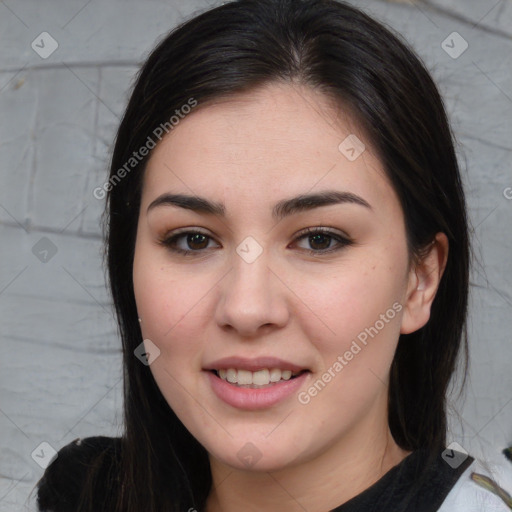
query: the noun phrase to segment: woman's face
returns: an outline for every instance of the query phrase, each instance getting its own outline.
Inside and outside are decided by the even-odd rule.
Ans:
[[[153,355],[150,369],[166,400],[184,424],[216,460],[234,467],[268,471],[288,467],[318,456],[327,450],[365,435],[367,442],[378,428],[387,428],[386,410],[389,370],[402,326],[406,297],[414,283],[409,268],[403,215],[398,200],[367,140],[347,114],[336,112],[327,98],[308,89],[275,84],[192,111],[154,150],[145,172],[133,270],[136,301],[146,347]],[[296,201],[303,196],[325,194],[323,202],[316,199]],[[217,206],[209,212],[203,205],[204,201]],[[367,146],[365,150],[358,145],[354,135]],[[177,198],[189,195],[194,201]]]

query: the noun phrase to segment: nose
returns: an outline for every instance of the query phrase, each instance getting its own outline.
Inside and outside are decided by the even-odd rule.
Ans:
[[[287,302],[287,288],[277,276],[277,272],[269,267],[269,262],[265,251],[254,261],[249,263],[235,253],[233,260],[233,267],[226,277],[220,283],[220,297],[216,310],[216,320],[221,329],[234,331],[238,336],[251,338],[266,334],[273,329],[281,328],[286,325],[289,319],[289,308]]]

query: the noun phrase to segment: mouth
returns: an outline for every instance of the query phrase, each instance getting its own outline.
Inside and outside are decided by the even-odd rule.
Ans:
[[[281,382],[293,380],[310,370],[305,370],[293,371],[288,369],[272,368],[265,368],[255,371],[233,368],[220,368],[209,370],[209,371],[224,381],[234,386],[242,388],[259,389],[271,387],[276,385]]]
[[[296,364],[281,358],[269,356],[260,356],[253,358],[237,356],[232,356],[213,361],[203,367],[210,389],[220,400],[237,409],[250,410],[259,410],[268,408],[285,401],[307,383],[311,371],[303,364]]]
[[[269,367],[257,368],[253,365],[253,371],[234,367],[230,364],[227,368],[205,369],[204,373],[207,377],[207,381],[211,390],[216,397],[228,405],[240,410],[258,410],[267,409],[287,400],[307,384],[311,371],[295,367],[292,371],[288,368]]]

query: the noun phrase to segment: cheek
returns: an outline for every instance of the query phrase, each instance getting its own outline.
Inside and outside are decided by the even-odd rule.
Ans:
[[[200,319],[201,309],[199,305],[204,292],[201,286],[198,286],[193,277],[189,279],[177,276],[175,269],[169,267],[168,263],[160,261],[157,253],[142,247],[136,247],[133,272],[134,291],[138,314],[142,320],[141,325],[142,334],[145,339],[149,339],[159,347],[163,356],[171,362],[176,361],[176,355],[182,357],[188,353],[194,355],[194,340],[200,339],[202,324]]]
[[[201,309],[201,298],[205,292],[194,279],[177,278],[176,271],[155,258],[155,254],[142,248],[135,253],[133,277],[135,298],[139,315],[142,320],[141,327],[143,338],[151,340],[160,350],[160,355],[150,364],[150,370],[158,386],[171,408],[180,414],[181,419],[190,422],[197,405],[192,395],[183,389],[195,389],[198,373],[190,370],[200,369],[201,341],[204,336],[204,320],[207,316]]]
[[[319,374],[324,375],[330,389],[350,391],[351,400],[346,396],[347,403],[369,398],[382,383],[386,383],[388,373],[394,354],[399,335],[403,307],[401,303],[403,291],[403,258],[397,257],[395,266],[391,264],[391,258],[386,261],[376,259],[346,265],[346,270],[339,268],[336,274],[313,284],[313,278],[303,279],[298,292],[313,313],[303,314],[301,328],[315,345],[319,358]]]
[[[348,431],[359,422],[376,403],[380,403],[380,409],[387,403],[387,389],[389,370],[393,359],[400,330],[401,306],[398,301],[394,301],[395,294],[389,287],[386,294],[383,290],[374,290],[373,294],[363,294],[360,287],[350,287],[346,281],[344,286],[332,286],[327,295],[319,294],[318,299],[322,298],[321,319],[330,327],[322,329],[323,336],[314,336],[312,326],[318,329],[318,321],[310,323],[309,335],[314,344],[319,355],[319,367],[306,386],[297,397],[299,406],[309,417],[322,418],[322,427],[327,435]],[[312,432],[311,443],[315,445],[318,441]]]
[[[403,267],[398,260],[395,267],[388,262],[372,260],[365,262],[347,262],[328,275],[318,276],[308,276],[304,274],[296,279],[294,288],[304,304],[304,321],[303,328],[307,328],[311,340],[324,340],[333,348],[343,348],[344,343],[357,337],[357,335],[378,322],[377,329],[388,332],[387,326],[398,323],[397,305],[394,310],[392,304],[401,302],[403,294]],[[382,328],[381,315],[385,315],[386,330]]]

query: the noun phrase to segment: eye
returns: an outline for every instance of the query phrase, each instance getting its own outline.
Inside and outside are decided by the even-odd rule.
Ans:
[[[297,237],[295,238],[294,243],[307,239],[311,248],[301,248],[306,252],[316,256],[337,251],[354,243],[349,238],[326,228],[312,227],[305,230]],[[187,230],[172,234],[159,241],[159,243],[173,252],[187,256],[192,256],[199,255],[205,252],[205,249],[211,249],[208,243],[214,239],[203,232],[196,230]]]
[[[310,254],[315,255],[320,255],[340,250],[345,247],[353,244],[353,241],[347,237],[325,228],[314,227],[316,228],[308,228],[294,240],[299,241],[306,239],[312,249],[305,248],[304,250]]]
[[[192,253],[196,253],[203,252],[203,250],[208,248],[208,244],[209,240],[213,240],[209,235],[197,230],[189,230],[173,234],[172,236],[167,237],[160,241],[160,243],[175,253],[186,255],[192,255]]]

